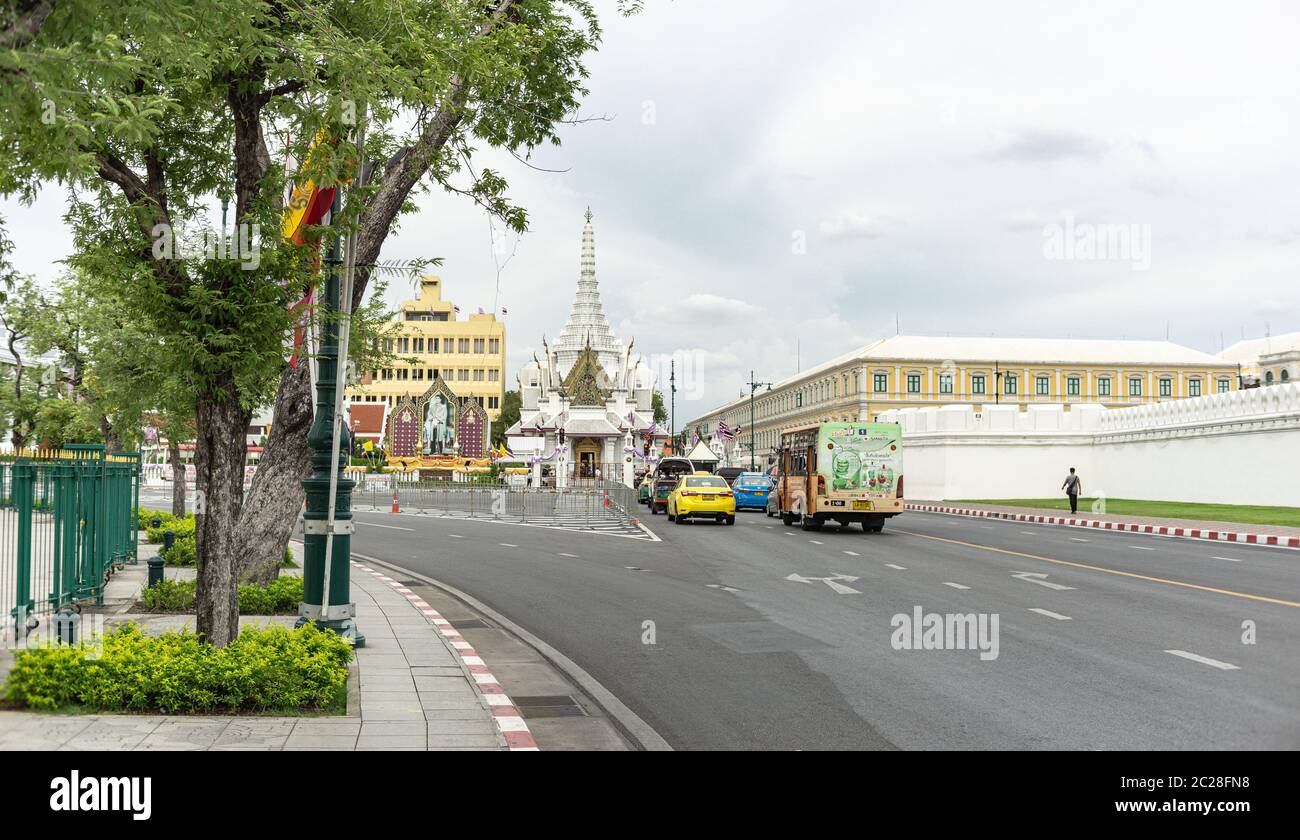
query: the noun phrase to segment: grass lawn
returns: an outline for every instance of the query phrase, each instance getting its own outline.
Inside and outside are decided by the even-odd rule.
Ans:
[[[1135,500],[1108,498],[1105,502],[1105,514],[1257,524],[1300,527],[1300,507],[1236,505]],[[1069,511],[1069,503],[1066,497],[1040,499],[1012,499],[954,500],[963,503],[1051,509]],[[1082,498],[1078,500],[1079,515],[1086,516],[1092,512],[1093,498]]]

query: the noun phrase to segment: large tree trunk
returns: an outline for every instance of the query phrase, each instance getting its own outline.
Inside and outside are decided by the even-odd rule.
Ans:
[[[238,578],[236,565],[237,531],[243,499],[243,479],[246,451],[246,432],[250,417],[239,405],[237,386],[231,380],[199,396],[196,407],[196,490],[199,495],[196,500],[197,585],[195,603],[197,632],[215,647],[223,647],[238,637],[239,621],[237,590]]]
[[[313,403],[307,359],[301,356],[297,368],[285,370],[277,396],[272,429],[239,520],[237,554],[241,579],[265,585],[278,576],[287,543],[304,500],[304,493],[300,482],[311,473],[310,452],[306,436],[313,419]]]
[[[171,512],[174,517],[183,518],[185,514],[186,498],[186,477],[185,468],[181,460],[179,441],[171,434],[168,444],[168,461],[172,468],[172,508]]]

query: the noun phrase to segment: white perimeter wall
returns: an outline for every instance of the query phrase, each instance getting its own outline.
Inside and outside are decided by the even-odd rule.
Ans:
[[[1021,413],[1015,406],[991,406],[976,414],[972,406],[956,405],[884,412],[879,419],[901,423],[903,429],[905,496],[912,499],[967,499],[1038,498],[1063,495],[1060,488],[1069,467],[1077,467],[1086,496],[1101,493],[1109,497],[1177,501],[1300,506],[1300,382],[1262,388],[1120,409],[1106,409],[1098,405],[1074,405],[1068,413],[1060,405],[1036,405]]]

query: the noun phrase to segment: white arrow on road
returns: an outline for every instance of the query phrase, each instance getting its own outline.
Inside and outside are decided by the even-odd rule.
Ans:
[[[1013,572],[1012,576],[1027,582],[1034,583],[1055,590],[1072,590],[1075,588],[1065,585],[1047,581],[1047,574],[1041,573]]]
[[[788,575],[786,579],[794,582],[809,583],[816,581],[823,581],[834,591],[839,594],[862,594],[859,590],[840,583],[837,581],[857,581],[858,577],[837,573],[827,577],[806,577],[795,574]]]

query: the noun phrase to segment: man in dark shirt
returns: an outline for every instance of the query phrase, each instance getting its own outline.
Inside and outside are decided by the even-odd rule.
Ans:
[[[1076,474],[1075,468],[1071,467],[1062,487],[1066,492],[1069,498],[1072,513],[1077,513],[1077,508],[1078,496],[1081,490],[1081,481]]]

